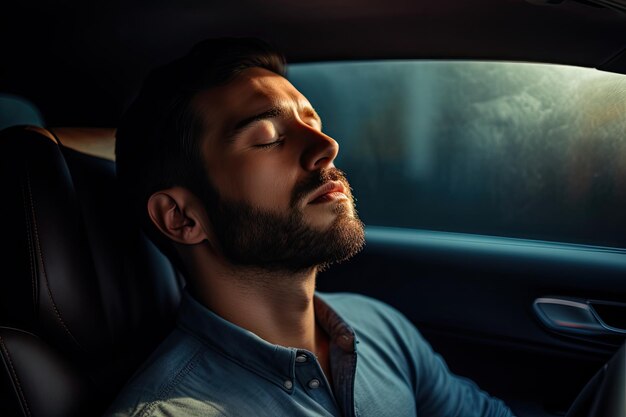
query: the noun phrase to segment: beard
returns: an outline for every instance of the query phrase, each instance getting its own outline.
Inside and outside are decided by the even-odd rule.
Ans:
[[[263,270],[297,272],[317,267],[319,272],[332,264],[349,259],[361,250],[365,244],[364,225],[358,217],[350,188],[344,173],[336,168],[330,168],[321,171],[295,186],[291,200],[289,212],[282,214],[257,208],[245,202],[227,200],[219,196],[217,192],[207,181],[204,202],[223,256],[234,265],[258,268]],[[301,208],[305,197],[322,185],[333,180],[342,182],[346,190],[348,202],[332,202],[334,212],[336,216],[332,224],[323,231],[306,223],[304,214]]]

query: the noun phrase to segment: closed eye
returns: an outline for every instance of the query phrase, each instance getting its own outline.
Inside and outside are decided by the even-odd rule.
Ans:
[[[254,147],[259,148],[270,148],[278,145],[285,141],[283,137],[279,137],[279,139],[273,142],[262,144],[254,145]]]

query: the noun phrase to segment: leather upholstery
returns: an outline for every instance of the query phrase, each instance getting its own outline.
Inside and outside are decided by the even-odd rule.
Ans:
[[[95,402],[91,411],[97,414],[111,400],[123,383],[169,330],[179,301],[182,282],[167,259],[149,242],[137,227],[129,209],[116,192],[114,162],[61,146],[54,137],[41,129],[14,127],[0,132],[0,180],[4,184],[0,213],[3,224],[0,282],[0,345],[0,373],[4,362],[4,387],[13,394],[0,394],[0,411],[11,409],[10,415],[86,415],[78,411],[83,400]],[[64,404],[64,398],[75,398],[76,409]],[[28,388],[19,393],[16,375]],[[9,357],[13,357],[15,372],[11,372]],[[74,132],[74,141],[80,142],[80,132]],[[55,414],[54,407],[68,411]],[[56,385],[53,391],[46,383]],[[26,408],[25,401],[32,404]]]
[[[57,416],[90,415],[94,408],[91,400],[95,398],[92,385],[87,376],[82,374],[64,355],[60,354],[39,338],[31,333],[9,328],[0,328],[0,354],[5,365],[4,373],[0,375],[4,380],[1,386],[2,393],[10,397],[1,402],[0,414],[4,416],[19,415],[42,416]]]

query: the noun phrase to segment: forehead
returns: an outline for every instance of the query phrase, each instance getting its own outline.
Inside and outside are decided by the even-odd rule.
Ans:
[[[310,107],[308,100],[285,78],[266,69],[254,67],[246,69],[227,84],[213,88],[199,94],[194,100],[196,109],[205,121],[205,127],[211,130],[220,130],[232,125],[243,118],[264,110],[275,105],[295,106],[297,108]]]

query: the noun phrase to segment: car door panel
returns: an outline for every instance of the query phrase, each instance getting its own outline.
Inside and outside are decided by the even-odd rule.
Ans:
[[[333,267],[319,276],[318,289],[322,291],[353,291],[378,298],[396,307],[410,319],[444,358],[454,372],[474,380],[484,389],[510,403],[519,415],[551,415],[564,412],[584,385],[607,360],[623,341],[621,336],[611,338],[557,333],[543,325],[532,305],[536,299],[547,296],[613,302],[626,301],[626,253],[619,249],[462,234],[377,227],[367,227],[367,247],[351,261]]]

